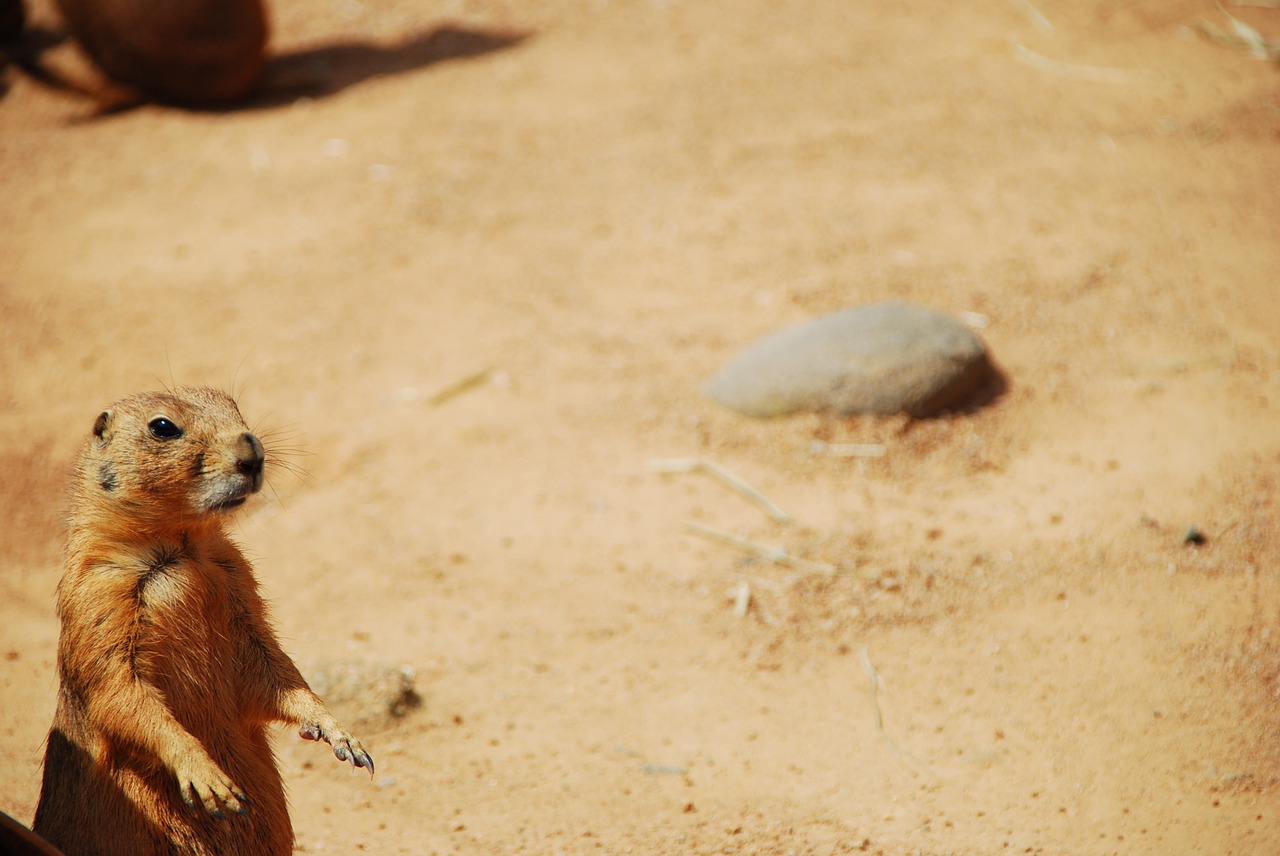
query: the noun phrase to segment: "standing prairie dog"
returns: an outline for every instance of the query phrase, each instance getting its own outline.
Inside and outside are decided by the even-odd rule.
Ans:
[[[58,651],[59,695],[45,754],[43,781],[33,829],[70,856],[94,854],[233,856],[289,856],[294,842],[283,785],[268,742],[267,725],[275,720],[299,725],[301,737],[330,743],[337,758],[373,772],[373,760],[357,739],[342,728],[283,651],[269,623],[252,567],[223,531],[228,514],[261,488],[268,452],[248,429],[232,397],[214,389],[188,387],[124,398],[99,415],[78,461],[72,493],[68,540],[57,598],[61,627]]]

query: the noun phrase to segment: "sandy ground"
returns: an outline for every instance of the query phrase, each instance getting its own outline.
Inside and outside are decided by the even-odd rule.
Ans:
[[[1280,854],[1280,387],[1280,157],[1280,70],[1197,32],[1222,13],[1200,0],[949,4],[446,0],[440,3],[283,0],[273,6],[274,81],[322,81],[312,98],[277,88],[241,111],[194,112],[151,106],[95,120],[90,103],[6,71],[0,141],[0,809],[30,822],[54,699],[59,520],[66,469],[101,407],[122,395],[175,382],[231,387],[276,456],[267,491],[233,525],[256,564],[286,646],[307,671],[338,663],[414,669],[422,706],[393,720],[360,703],[339,705],[379,762],[373,782],[282,730],[279,746],[301,853]],[[974,316],[1009,384],[989,406],[935,420],[791,418],[753,423],[703,399],[698,386],[755,335],[822,312],[895,297]],[[781,524],[704,474],[657,474],[654,461],[701,456],[739,474],[795,519]],[[690,534],[689,521],[833,567],[784,566]],[[1280,39],[1280,12],[1230,7],[1264,34]],[[839,456],[844,444],[882,444],[880,458]],[[56,29],[49,4],[35,4],[34,23]],[[1183,544],[1192,525],[1208,543]]]

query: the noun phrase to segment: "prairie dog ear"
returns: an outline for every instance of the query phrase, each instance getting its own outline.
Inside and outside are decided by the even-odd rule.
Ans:
[[[105,410],[98,415],[95,421],[93,428],[93,435],[95,439],[95,444],[100,448],[106,447],[110,439],[114,422],[112,410]]]

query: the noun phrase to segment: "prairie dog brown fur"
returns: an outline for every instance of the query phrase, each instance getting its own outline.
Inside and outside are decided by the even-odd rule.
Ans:
[[[341,727],[282,650],[268,620],[251,566],[223,531],[227,514],[261,488],[268,453],[246,426],[232,397],[213,389],[186,387],[125,398],[101,413],[78,460],[72,493],[68,540],[57,598],[61,627],[58,651],[59,695],[45,754],[43,784],[32,829],[68,854],[289,856],[294,842],[282,781],[268,743],[267,725],[274,720],[297,724],[304,738],[329,742],[338,758],[373,772],[373,761],[360,742]]]
[[[197,106],[222,104],[246,97],[257,84],[265,67],[268,30],[263,0],[186,0],[158,3],[147,0],[58,0],[58,5],[73,36],[98,67],[111,79],[135,87],[147,96],[166,102]]]
[[[0,0],[0,45],[19,39],[24,29],[26,17],[22,0]]]

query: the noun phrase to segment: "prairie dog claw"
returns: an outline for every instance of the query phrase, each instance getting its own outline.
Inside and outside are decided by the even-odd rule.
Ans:
[[[335,756],[338,760],[351,763],[354,768],[368,769],[372,778],[374,771],[374,760],[355,737],[336,725],[328,729],[316,723],[304,723],[299,729],[299,736],[307,740],[317,741],[322,740],[331,745]]]
[[[219,818],[224,817],[222,807],[242,815],[246,813],[248,796],[228,778],[217,765],[210,760],[198,771],[185,766],[177,771],[179,792],[184,802],[192,808],[202,808],[210,814]]]

